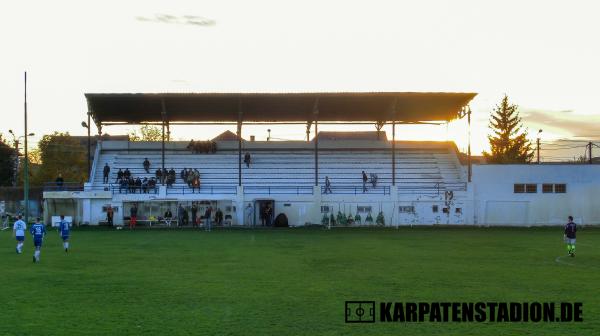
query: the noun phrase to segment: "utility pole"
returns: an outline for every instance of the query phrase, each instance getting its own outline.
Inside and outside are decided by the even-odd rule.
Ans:
[[[589,160],[589,164],[592,164],[593,160],[592,159],[592,149],[593,143],[590,141],[588,144],[588,150]]]
[[[537,164],[540,164],[540,138],[537,138]]]
[[[537,164],[540,164],[540,136],[543,130],[541,128],[538,132],[537,141]]]

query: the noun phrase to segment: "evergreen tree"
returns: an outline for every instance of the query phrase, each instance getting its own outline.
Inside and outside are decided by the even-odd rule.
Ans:
[[[506,94],[499,105],[497,105],[491,117],[489,125],[494,134],[488,136],[492,153],[483,152],[488,163],[530,163],[535,155],[531,144],[527,137],[527,130],[522,131],[522,121],[519,115],[518,106],[510,103]]]

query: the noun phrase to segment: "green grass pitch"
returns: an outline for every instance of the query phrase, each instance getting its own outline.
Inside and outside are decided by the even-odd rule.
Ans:
[[[32,239],[28,235],[23,255],[14,252],[14,241],[9,230],[0,232],[1,287],[0,292],[0,335],[343,335],[594,335],[600,331],[600,230],[589,228],[578,231],[577,257],[567,258],[560,228],[509,229],[505,228],[434,228],[392,229],[323,229],[307,228],[260,230],[217,230],[209,233],[189,230],[73,230],[70,253],[64,253],[57,233],[53,231],[46,237],[39,265],[32,263]],[[583,302],[583,323],[396,323],[344,324],[344,304],[346,300],[401,301],[520,301]]]

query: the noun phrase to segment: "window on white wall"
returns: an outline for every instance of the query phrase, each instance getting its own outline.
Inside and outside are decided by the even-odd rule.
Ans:
[[[542,187],[542,192],[545,193],[553,193],[554,191],[553,186],[555,185],[551,184],[543,184]]]
[[[525,184],[514,184],[514,193],[524,193],[525,191]]]
[[[567,191],[567,189],[566,184],[554,184],[554,192],[557,193],[566,193]]]
[[[367,213],[372,212],[372,207],[370,206],[357,206],[357,212],[360,213]]]
[[[438,213],[439,209],[438,205],[433,205],[432,208],[432,212],[434,213]]]
[[[537,184],[526,184],[526,193],[537,193]]]
[[[321,213],[329,213],[330,211],[330,207],[328,206],[321,206]]]
[[[399,212],[402,213],[414,213],[415,211],[415,210],[414,206],[399,206]]]

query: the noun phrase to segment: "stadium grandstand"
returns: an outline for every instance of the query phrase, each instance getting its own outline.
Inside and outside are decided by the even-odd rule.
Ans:
[[[463,157],[453,142],[396,140],[396,125],[442,123],[461,118],[470,119],[469,102],[475,97],[474,93],[355,92],[351,93],[244,93],[86,94],[89,115],[97,126],[100,137],[107,126],[129,124],[148,124],[161,126],[163,137],[161,142],[132,142],[125,140],[100,140],[96,146],[89,180],[82,188],[44,191],[45,219],[49,223],[51,214],[65,213],[79,224],[106,224],[106,208],[114,209],[114,225],[127,225],[132,206],[138,208],[138,223],[151,226],[174,225],[163,216],[170,209],[176,221],[182,210],[187,214],[185,223],[190,225],[192,206],[202,226],[207,208],[212,208],[212,222],[217,208],[222,212],[222,226],[301,225],[374,225],[389,226],[426,224],[483,225],[546,225],[563,223],[568,214],[575,213],[580,223],[600,223],[600,214],[595,206],[582,200],[595,198],[600,182],[600,166],[538,165],[472,165],[470,151]],[[306,125],[307,137],[305,141],[256,141],[244,138],[243,125],[286,124]],[[178,125],[236,125],[237,133],[227,131],[209,141],[187,142],[166,140],[171,128]],[[322,132],[318,126],[324,124],[374,124],[378,132]],[[144,182],[143,186],[119,182],[118,170],[127,172]],[[392,125],[391,137],[379,129],[386,124]],[[107,182],[103,175],[105,165],[111,167]],[[148,170],[142,164],[147,158],[151,165]],[[273,209],[266,221],[266,208]],[[187,172],[198,178],[189,180]]]

